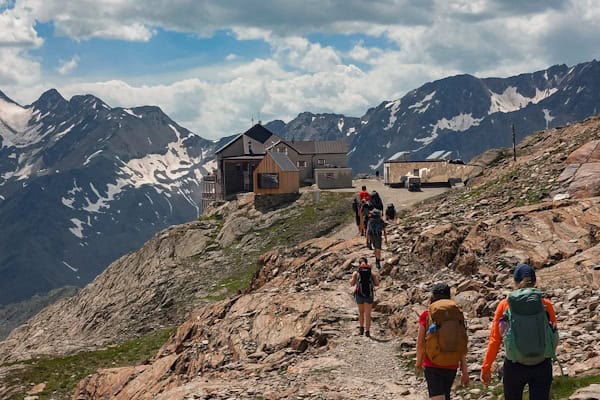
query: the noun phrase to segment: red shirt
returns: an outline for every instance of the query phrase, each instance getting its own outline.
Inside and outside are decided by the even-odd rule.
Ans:
[[[458,369],[458,365],[442,366],[438,365],[434,363],[428,359],[426,354],[425,353],[423,360],[423,366],[426,367],[430,367],[448,369]],[[425,327],[426,331],[428,327],[427,323],[428,315],[428,310],[426,310],[420,315],[419,320],[419,324],[424,327]]]
[[[362,200],[369,201],[370,201],[371,197],[369,193],[370,192],[364,191],[360,191],[359,193],[359,197],[362,202]]]

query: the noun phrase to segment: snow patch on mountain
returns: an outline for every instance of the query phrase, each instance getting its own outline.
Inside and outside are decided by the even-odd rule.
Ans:
[[[342,118],[338,120],[337,127],[339,132],[342,133],[343,133],[344,122],[345,122],[343,118]]]
[[[386,127],[384,127],[384,130],[388,130],[393,127],[397,119],[397,112],[399,111],[400,103],[401,105],[401,100],[396,100],[387,104],[386,104],[385,108],[390,108],[390,115],[388,123]]]
[[[408,107],[408,109],[415,109],[415,112],[422,113],[423,113],[429,108],[430,102],[434,96],[436,92],[435,89],[434,91],[427,95],[420,101]]]
[[[86,223],[76,218],[71,218],[70,220],[74,227],[69,228],[69,231],[75,236],[81,239],[85,238],[84,237],[83,232],[83,225]]]
[[[551,113],[550,110],[546,109],[544,109],[542,110],[544,114],[544,118],[546,122],[546,129],[548,128],[549,124],[555,117],[551,116],[550,113]]]
[[[491,96],[490,100],[491,102],[490,108],[487,114],[492,114],[496,112],[501,112],[506,113],[515,111],[525,107],[531,103],[536,104],[539,102],[555,93],[559,89],[553,88],[542,90],[536,88],[536,94],[532,97],[526,97],[519,93],[517,87],[510,86],[501,94],[490,91],[489,92]]]
[[[414,141],[422,143],[425,145],[431,144],[439,135],[437,130],[446,129],[456,131],[467,131],[470,127],[479,125],[483,118],[473,118],[472,113],[464,114],[466,113],[462,113],[449,119],[443,118],[437,121],[436,124],[432,124],[431,136],[420,138],[415,138]]]
[[[39,129],[40,125],[29,126],[29,121],[33,118],[34,110],[31,108],[26,108],[22,107],[17,104],[0,99],[0,137],[2,137],[2,147],[12,147],[23,148],[34,144],[40,141],[47,133],[40,135]]]
[[[85,166],[87,166],[91,160],[102,152],[104,150],[98,150],[87,157],[83,164]]]

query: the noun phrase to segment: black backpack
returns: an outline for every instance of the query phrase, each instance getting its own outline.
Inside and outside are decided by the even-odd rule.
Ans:
[[[396,211],[394,206],[393,204],[389,204],[386,209],[386,213],[385,211],[386,217],[387,219],[391,219],[391,220],[395,219],[396,215]]]
[[[359,268],[358,273],[356,287],[356,293],[357,293],[364,297],[373,297],[373,289],[371,268]]]
[[[371,199],[370,201],[373,208],[383,211],[383,203],[381,198],[377,192],[373,191],[371,194]]]
[[[374,214],[369,218],[368,226],[367,227],[368,235],[371,236],[381,236],[383,232],[384,225],[384,221],[381,219],[380,215]]]

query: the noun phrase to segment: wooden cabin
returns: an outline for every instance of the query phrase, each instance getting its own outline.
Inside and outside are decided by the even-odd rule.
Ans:
[[[254,170],[253,183],[254,181],[254,193],[258,195],[271,194],[276,194],[299,193],[299,170],[293,163],[285,153],[273,152],[267,152],[262,160]]]

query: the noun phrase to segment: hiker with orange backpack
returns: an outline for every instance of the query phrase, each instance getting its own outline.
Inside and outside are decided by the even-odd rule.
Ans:
[[[517,400],[522,398],[525,385],[529,386],[529,400],[549,400],[552,379],[552,359],[555,355],[558,338],[556,323],[556,315],[552,304],[549,300],[542,297],[542,293],[535,287],[536,281],[535,271],[529,264],[518,264],[513,275],[516,290],[508,294],[507,298],[501,300],[496,309],[490,332],[489,342],[481,370],[480,379],[486,386],[490,384],[491,378],[491,368],[501,344],[504,343],[505,351],[505,357],[503,365],[503,377],[504,399],[509,400]]]
[[[419,374],[423,369],[427,383],[429,398],[433,400],[449,400],[451,389],[459,367],[461,371],[461,384],[465,386],[469,384],[469,377],[466,359],[468,338],[467,337],[466,325],[462,311],[451,298],[450,287],[444,283],[439,283],[433,286],[429,309],[420,314],[417,341],[416,370]]]
[[[350,284],[354,289],[354,297],[358,306],[359,320],[359,335],[364,335],[370,338],[371,314],[374,297],[374,287],[379,285],[379,278],[377,274],[372,271],[371,266],[368,264],[366,256],[359,259],[359,265],[357,270],[353,272],[350,282]]]

